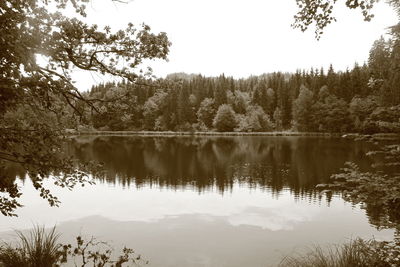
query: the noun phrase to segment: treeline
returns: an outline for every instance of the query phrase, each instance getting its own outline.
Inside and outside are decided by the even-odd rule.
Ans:
[[[86,108],[86,123],[99,130],[211,131],[243,131],[248,132],[282,130],[331,132],[361,132],[365,133],[386,132],[400,132],[400,49],[396,38],[385,41],[383,37],[375,42],[371,50],[368,63],[361,66],[355,64],[352,69],[336,72],[331,65],[328,70],[320,69],[311,69],[307,71],[298,71],[293,74],[279,72],[250,77],[246,79],[235,79],[222,75],[218,77],[205,77],[201,75],[173,74],[155,81],[140,81],[136,84],[120,83],[107,83],[92,87],[88,94],[90,99],[97,99],[91,108]]]

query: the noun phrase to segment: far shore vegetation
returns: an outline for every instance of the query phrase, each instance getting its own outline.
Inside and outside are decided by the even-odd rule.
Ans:
[[[382,79],[374,80],[371,67],[367,65],[360,66],[355,65],[353,69],[342,72],[335,72],[332,67],[327,72],[322,69],[302,71],[295,73],[273,73],[241,79],[235,79],[222,75],[218,77],[205,77],[201,75],[190,75],[182,73],[170,75],[166,78],[153,81],[145,81],[141,84],[132,85],[124,83],[108,83],[95,86],[86,93],[88,98],[101,99],[95,105],[95,109],[88,107],[80,112],[85,115],[77,121],[71,121],[68,127],[80,131],[163,131],[186,132],[276,132],[287,131],[296,132],[353,133],[371,134],[378,133],[400,133],[400,99],[391,93],[382,91]],[[374,50],[379,49],[387,43],[381,38],[375,44]],[[371,51],[372,55],[382,52]],[[119,98],[118,102],[112,101]]]

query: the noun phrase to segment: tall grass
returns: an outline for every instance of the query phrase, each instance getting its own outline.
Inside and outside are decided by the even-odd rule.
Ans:
[[[356,239],[345,244],[327,248],[323,248],[320,246],[316,246],[304,255],[289,256],[283,259],[279,266],[296,267],[366,267],[371,266],[376,267],[397,266],[399,265],[393,265],[386,256],[383,250],[382,242],[378,242],[374,240],[367,241],[360,239]]]
[[[55,266],[60,257],[60,248],[62,245],[57,242],[60,235],[56,232],[56,228],[54,227],[47,232],[44,227],[35,226],[33,230],[28,233],[30,234],[25,234],[21,231],[16,231],[18,238],[18,242],[15,247],[8,243],[1,246],[0,251],[0,262],[6,267],[48,267]]]

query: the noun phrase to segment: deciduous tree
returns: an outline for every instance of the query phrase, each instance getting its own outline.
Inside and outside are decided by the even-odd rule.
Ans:
[[[0,190],[4,193],[0,200],[0,211],[6,215],[14,215],[14,210],[19,206],[18,199],[20,193],[15,184],[4,177],[4,162],[16,162],[21,164],[27,169],[35,187],[43,198],[47,198],[52,205],[57,204],[58,199],[42,186],[43,179],[52,173],[56,184],[69,187],[85,180],[84,171],[76,172],[76,162],[62,157],[61,148],[64,126],[46,118],[43,114],[52,113],[56,116],[60,116],[54,105],[59,100],[71,107],[75,114],[81,116],[82,112],[78,107],[78,102],[83,101],[96,112],[95,99],[84,97],[73,84],[71,77],[72,72],[77,69],[113,75],[135,82],[141,75],[138,68],[145,59],[166,59],[170,44],[165,33],[154,34],[146,24],[136,27],[132,24],[127,25],[126,29],[114,31],[109,27],[102,28],[85,23],[82,18],[86,16],[85,10],[88,0],[7,0],[0,2],[0,48],[1,54],[0,71]],[[20,112],[21,108],[29,110],[29,117],[12,120],[4,119],[14,113]],[[61,13],[69,8],[75,9],[76,18],[68,18]],[[45,63],[38,63],[38,57],[44,58]],[[58,8],[54,12],[50,11],[50,6]],[[120,67],[123,60],[126,67]]]
[[[213,126],[219,131],[224,132],[233,131],[237,124],[235,116],[235,113],[231,106],[227,104],[224,104],[220,106],[219,107],[215,117],[213,121]]]

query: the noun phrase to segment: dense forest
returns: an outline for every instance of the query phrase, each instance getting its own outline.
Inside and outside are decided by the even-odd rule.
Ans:
[[[395,37],[388,40],[381,38],[374,43],[370,51],[368,63],[361,66],[356,63],[352,69],[344,71],[335,71],[331,64],[328,70],[320,69],[300,70],[295,73],[283,73],[279,72],[250,77],[245,79],[234,79],[223,74],[218,77],[205,77],[201,75],[178,73],[168,75],[165,79],[145,80],[135,84],[125,82],[100,84],[93,87],[87,93],[89,99],[97,99],[92,106],[80,111],[84,116],[78,124],[93,127],[98,130],[212,131],[234,131],[249,132],[290,130],[295,131],[339,132],[360,132],[365,133],[388,132],[400,132],[400,101],[399,42]]]

